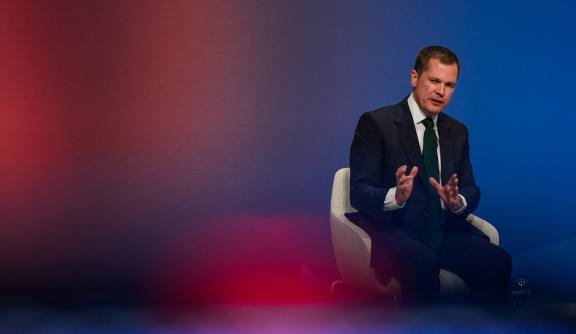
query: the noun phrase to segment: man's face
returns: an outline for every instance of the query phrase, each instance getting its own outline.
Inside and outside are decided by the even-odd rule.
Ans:
[[[427,69],[418,75],[416,71],[412,69],[411,76],[411,83],[413,87],[414,98],[423,112],[429,117],[439,114],[449,103],[452,95],[455,89],[458,76],[458,68],[456,63],[448,65],[442,63],[437,59],[431,58],[428,63]]]

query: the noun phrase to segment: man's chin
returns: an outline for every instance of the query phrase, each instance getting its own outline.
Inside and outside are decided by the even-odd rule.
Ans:
[[[443,109],[442,108],[438,108],[434,107],[435,108],[428,108],[425,110],[423,110],[424,114],[426,114],[426,116],[431,117],[435,116],[442,112]]]

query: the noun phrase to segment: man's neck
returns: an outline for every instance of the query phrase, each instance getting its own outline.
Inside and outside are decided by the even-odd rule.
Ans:
[[[415,123],[420,123],[423,119],[427,118],[431,118],[435,121],[437,120],[438,114],[436,114],[430,115],[423,111],[423,110],[418,104],[415,98],[414,93],[413,91],[408,98],[408,105]]]

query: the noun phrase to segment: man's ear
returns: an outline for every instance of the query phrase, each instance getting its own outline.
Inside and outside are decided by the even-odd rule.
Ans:
[[[415,87],[418,80],[418,73],[414,70],[412,70],[411,73],[411,84],[413,88]]]

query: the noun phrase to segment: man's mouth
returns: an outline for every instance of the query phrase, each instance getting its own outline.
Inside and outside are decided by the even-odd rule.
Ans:
[[[434,105],[442,105],[443,103],[443,101],[438,99],[431,98],[430,100],[431,100]]]

